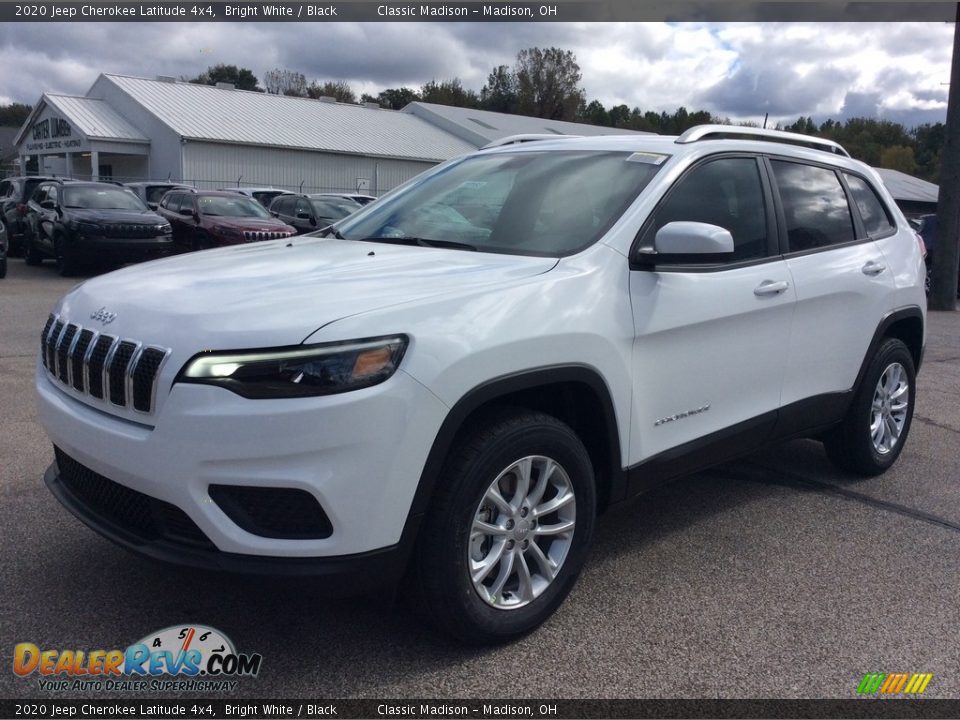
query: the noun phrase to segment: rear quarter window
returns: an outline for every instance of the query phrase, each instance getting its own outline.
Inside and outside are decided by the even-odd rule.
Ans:
[[[888,234],[894,230],[895,226],[887,209],[874,190],[866,181],[859,177],[845,173],[844,176],[851,194],[860,214],[866,234],[871,237],[878,237]]]

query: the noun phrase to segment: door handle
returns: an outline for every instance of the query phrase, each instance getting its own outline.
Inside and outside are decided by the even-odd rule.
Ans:
[[[870,276],[874,276],[878,275],[886,270],[886,265],[870,260],[861,269],[864,274]]]
[[[788,289],[789,285],[788,281],[776,281],[766,280],[754,289],[754,294],[758,296],[763,296],[776,295],[782,293]]]

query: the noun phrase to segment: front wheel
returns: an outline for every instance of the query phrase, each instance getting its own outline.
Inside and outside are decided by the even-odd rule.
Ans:
[[[916,382],[913,358],[905,343],[895,338],[887,338],[879,346],[870,363],[843,422],[826,436],[824,443],[828,456],[839,468],[858,475],[871,476],[880,474],[893,465],[902,450],[910,429],[914,407]]]
[[[577,435],[565,424],[546,414],[520,411],[503,411],[478,424],[455,446],[439,478],[437,494],[425,520],[414,561],[413,589],[430,620],[445,632],[467,643],[482,644],[505,642],[533,630],[551,616],[571,590],[584,562],[592,535],[596,513],[594,476],[590,457]]]

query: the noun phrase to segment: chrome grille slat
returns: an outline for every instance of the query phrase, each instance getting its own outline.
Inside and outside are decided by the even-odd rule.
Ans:
[[[148,415],[154,411],[156,403],[158,378],[170,351],[166,348],[145,345],[135,340],[101,333],[91,328],[85,328],[76,323],[70,323],[56,314],[50,314],[41,334],[41,360],[51,379],[57,381],[66,388],[109,406],[131,409],[138,413]]]

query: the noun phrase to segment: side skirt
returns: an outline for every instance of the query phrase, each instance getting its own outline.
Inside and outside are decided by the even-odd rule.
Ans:
[[[678,446],[665,451],[627,469],[628,481],[628,497],[639,495],[676,478],[744,456],[764,447],[795,438],[816,436],[840,422],[845,415],[852,401],[852,391],[825,394],[799,401]]]

